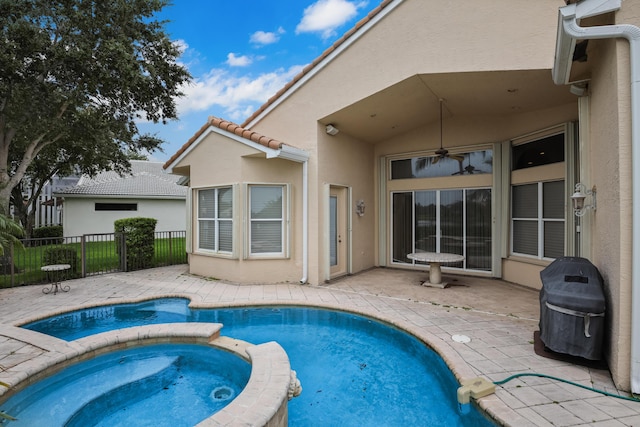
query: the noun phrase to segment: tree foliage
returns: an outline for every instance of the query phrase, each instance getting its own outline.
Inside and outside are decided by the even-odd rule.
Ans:
[[[82,171],[92,174],[105,169],[104,165],[123,171],[128,170],[130,153],[153,152],[161,142],[158,138],[139,135],[136,120],[164,122],[177,117],[175,98],[182,95],[180,88],[191,79],[186,69],[177,62],[180,50],[177,44],[172,42],[164,30],[165,22],[156,20],[155,14],[169,3],[165,0],[0,0],[0,208],[6,211],[12,189],[18,185],[37,158],[50,169],[52,165],[70,165],[69,160],[81,158]]]
[[[23,236],[23,232],[22,227],[11,219],[1,214],[0,215],[0,256],[4,256],[9,250],[12,245],[18,248],[24,248],[19,238]]]

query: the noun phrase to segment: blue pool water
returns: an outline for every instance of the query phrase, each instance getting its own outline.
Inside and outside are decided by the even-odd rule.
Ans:
[[[188,309],[188,299],[164,299],[135,304],[127,304],[83,310],[32,323],[24,327],[68,340],[112,329],[145,324],[173,322],[215,322],[224,324],[222,334],[257,344],[275,340],[285,349],[303,387],[302,394],[289,402],[289,421],[291,426],[410,426],[490,426],[495,425],[473,407],[469,413],[462,415],[459,410],[456,395],[458,383],[439,356],[414,337],[397,329],[365,317],[337,311],[297,307],[270,307],[211,309]]]
[[[87,361],[75,364],[46,379],[26,388],[3,404],[1,410],[19,419],[10,423],[11,427],[56,426],[75,427],[98,426],[192,426],[207,418],[228,404],[245,386],[249,379],[251,368],[249,363],[230,353],[202,345],[178,344],[164,344],[136,348],[108,353]],[[136,423],[131,421],[131,414],[135,414]]]

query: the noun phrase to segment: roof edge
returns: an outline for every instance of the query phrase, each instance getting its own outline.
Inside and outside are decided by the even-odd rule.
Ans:
[[[299,84],[300,85],[309,77],[320,69],[324,62],[329,61],[352,42],[365,32],[372,24],[383,16],[381,12],[393,3],[400,4],[405,0],[383,0],[377,7],[372,10],[345,33],[320,55],[309,64],[280,90],[270,98],[240,125],[246,128],[254,123],[261,115],[269,110],[274,104],[291,90],[295,90]]]
[[[221,130],[232,134],[237,137],[245,140],[273,150],[279,150],[287,144],[269,137],[263,135],[245,128],[235,123],[214,116],[210,116],[205,124],[167,161],[163,165],[163,169],[172,169],[177,162],[181,159],[192,149],[197,146],[205,135],[207,130],[213,128]]]

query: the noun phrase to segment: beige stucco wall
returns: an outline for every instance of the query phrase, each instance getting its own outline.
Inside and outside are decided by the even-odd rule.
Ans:
[[[192,220],[193,224],[197,224],[197,189],[213,186],[234,185],[234,256],[212,254],[197,249],[197,227],[193,226],[193,251],[189,260],[191,273],[233,282],[254,283],[298,282],[302,277],[301,221],[289,221],[290,227],[288,235],[290,257],[271,259],[251,259],[245,256],[245,246],[247,234],[244,209],[247,197],[245,184],[289,184],[291,190],[289,204],[292,218],[302,218],[302,167],[300,163],[279,159],[266,159],[264,154],[251,147],[214,132],[209,132],[202,141],[177,164],[176,169],[190,164],[191,176],[190,187],[194,190]]]
[[[352,238],[351,264],[354,272],[365,270],[374,266],[375,252],[375,220],[374,189],[373,183],[374,177],[374,166],[373,145],[361,142],[343,134],[332,136],[325,134],[323,126],[318,126],[318,158],[333,160],[323,162],[318,171],[318,179],[322,186],[330,185],[350,187],[352,194],[352,202],[348,209],[351,216]],[[318,256],[319,264],[316,270],[321,274],[313,281],[318,284],[327,279],[322,273],[328,262],[327,251],[323,250]],[[309,222],[318,228],[314,232],[321,236],[326,229],[326,219],[322,215],[315,220]],[[365,203],[365,213],[362,217],[355,214],[355,203],[362,199]],[[324,206],[321,200],[317,205]]]
[[[603,274],[607,304],[607,358],[614,380],[618,386],[625,389],[629,389],[631,315],[632,233],[632,202],[631,198],[632,180],[630,121],[630,87],[629,50],[627,41],[604,40],[592,43],[590,54],[594,64],[589,88],[590,100],[591,157],[593,162],[590,166],[592,182],[598,189],[598,208],[593,217],[593,234],[592,261]]]
[[[103,199],[67,197],[64,202],[63,226],[64,236],[80,236],[84,234],[109,233],[114,233],[114,221],[118,219],[137,217],[157,218],[156,231],[181,231],[186,229],[186,211],[184,199],[172,200],[140,199]],[[137,211],[95,211],[95,203],[137,203]]]
[[[547,0],[543,2],[513,1],[506,0],[457,3],[450,3],[433,0],[406,0],[297,90],[270,109],[268,114],[251,124],[252,130],[309,151],[309,188],[310,224],[317,224],[309,233],[310,283],[320,283],[323,279],[326,248],[322,247],[324,224],[319,214],[326,209],[322,186],[328,183],[353,185],[353,200],[365,199],[372,215],[377,209],[377,205],[368,204],[369,200],[379,202],[375,189],[379,156],[390,151],[398,152],[416,150],[425,139],[416,138],[400,147],[394,141],[386,141],[373,147],[340,134],[332,138],[326,135],[317,120],[418,73],[438,73],[476,71],[550,69],[553,62],[558,7],[563,5],[563,1]],[[570,117],[575,118],[575,110],[562,108],[558,111],[529,113],[503,120],[487,121],[485,117],[465,118],[464,133],[454,138],[453,145],[499,141],[539,129],[535,126],[558,124]],[[353,218],[353,273],[377,264],[377,254],[371,249],[377,246],[375,216],[367,214],[361,218]],[[435,135],[435,125],[425,133]]]

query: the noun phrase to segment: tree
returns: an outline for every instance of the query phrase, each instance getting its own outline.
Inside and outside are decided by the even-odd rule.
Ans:
[[[85,153],[83,164],[88,171],[94,173],[103,168],[86,162],[93,158],[109,159],[111,169],[126,171],[129,166],[128,152],[154,152],[162,141],[156,138],[139,135],[136,120],[163,122],[177,118],[175,99],[183,94],[179,88],[191,79],[187,70],[176,62],[181,50],[164,31],[165,22],[156,20],[154,15],[169,3],[164,0],[0,0],[0,212],[7,212],[12,191],[19,184],[38,157],[56,158],[55,163],[70,153]]]
[[[145,155],[132,151],[123,152],[119,150],[117,145],[110,142],[102,145],[87,146],[81,142],[71,141],[64,141],[59,144],[49,146],[43,149],[30,165],[23,179],[13,188],[11,196],[11,203],[14,207],[13,212],[14,217],[22,224],[26,238],[32,237],[38,211],[38,201],[46,184],[56,176],[62,177],[66,176],[84,174],[92,176],[102,171],[114,169],[121,173],[128,172],[129,160],[148,160]],[[162,141],[146,135],[139,138],[147,141],[138,141],[138,146],[146,146],[159,145]]]

